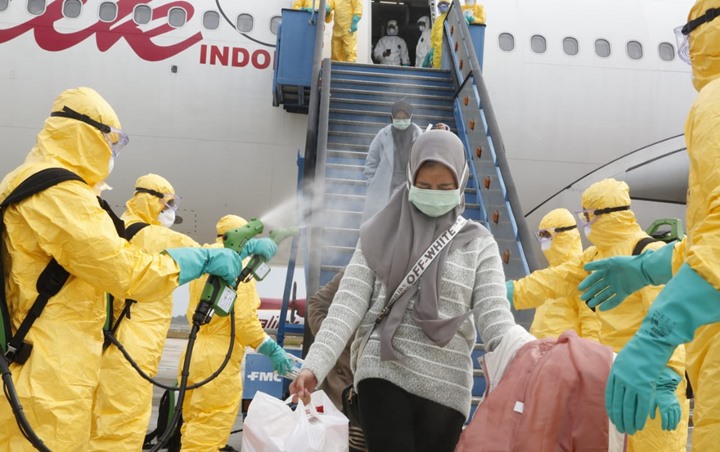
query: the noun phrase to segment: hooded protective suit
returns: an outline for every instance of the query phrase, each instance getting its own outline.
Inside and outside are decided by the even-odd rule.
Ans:
[[[334,22],[331,49],[331,58],[333,61],[354,62],[357,60],[357,31],[351,31],[354,22],[356,26],[358,20],[362,17],[363,7],[362,0],[328,0],[328,4],[334,13]]]
[[[471,4],[466,0],[466,3],[462,7],[463,14],[467,18],[471,18],[470,23],[474,25],[485,24],[486,20],[485,11],[483,5],[477,3],[473,0]]]
[[[433,23],[431,33],[431,42],[433,63],[432,68],[440,68],[442,61],[442,44],[443,38],[444,22],[447,16],[447,12],[438,15]]]
[[[228,364],[220,375],[209,383],[201,387],[187,392],[183,405],[182,451],[205,451],[217,450],[226,445],[240,405],[242,394],[242,383],[241,366],[246,346],[257,348],[267,337],[258,319],[257,310],[260,305],[260,299],[255,288],[255,280],[238,285],[237,296],[234,308],[236,334],[233,352]],[[226,355],[230,338],[230,317],[214,316],[209,324],[203,325],[199,330],[191,362],[188,384],[194,384],[203,380],[219,368]],[[236,215],[226,215],[219,220],[217,227],[218,240],[214,246],[222,247],[222,235],[229,230],[244,226],[248,222]],[[191,320],[207,278],[203,277],[190,283],[190,301],[186,316]],[[184,352],[180,360],[179,370],[184,360]]]
[[[400,66],[410,66],[410,61],[407,46],[405,40],[398,35],[398,25],[396,20],[391,20],[388,22],[387,35],[378,40],[373,52],[373,56],[380,64]]]
[[[2,253],[6,291],[13,331],[17,329],[37,296],[36,282],[39,275],[53,256],[71,275],[59,293],[50,299],[42,314],[35,322],[26,338],[34,346],[27,363],[10,365],[20,399],[30,423],[47,446],[54,451],[87,450],[90,436],[92,403],[99,376],[105,317],[104,293],[140,300],[154,300],[169,296],[178,285],[179,267],[169,255],[147,254],[119,237],[109,215],[100,208],[93,187],[107,178],[111,149],[102,132],[81,120],[54,116],[46,120],[33,148],[22,165],[5,177],[0,185],[0,198],[5,198],[22,180],[44,168],[53,167],[65,168],[81,176],[87,184],[77,181],[63,182],[6,209],[4,215],[5,229]],[[62,111],[65,106],[118,130],[121,126],[115,112],[97,92],[87,87],[63,91],[53,103],[51,112]],[[0,450],[35,450],[20,432],[6,399],[1,397],[0,405]]]
[[[579,292],[572,295],[548,300],[536,309],[534,319],[530,329],[531,334],[540,339],[550,337],[558,337],[566,330],[573,329],[582,337],[599,341],[600,323],[595,314],[579,297]],[[567,209],[555,209],[544,216],[539,225],[541,229],[575,227],[574,229],[558,232],[553,238],[549,249],[542,250],[551,267],[556,267],[571,259],[581,256],[583,252],[581,240],[574,216]],[[515,309],[523,309],[516,304]]]
[[[689,47],[693,73],[693,83],[699,93],[691,109],[685,125],[685,135],[690,164],[686,219],[687,231],[686,241],[674,253],[674,273],[683,261],[716,289],[720,291],[720,227],[718,222],[720,217],[720,175],[717,170],[717,161],[720,156],[720,17],[696,27],[689,35]],[[696,400],[693,418],[694,426],[692,439],[693,451],[714,450],[720,442],[720,393],[717,386],[720,373],[720,324],[714,323],[697,329],[693,340],[687,346],[687,370],[690,381],[695,391]],[[698,18],[711,8],[720,8],[720,0],[696,1],[689,14],[688,20]]]
[[[418,25],[421,29],[421,34],[417,42],[415,58],[415,67],[422,67],[425,57],[430,50],[431,46],[431,31],[430,20],[428,16],[424,16],[417,20]]]
[[[151,413],[153,389],[152,384],[141,378],[115,345],[111,345],[103,352],[100,379],[94,402],[92,431],[89,450],[102,451],[136,451],[141,449]],[[123,319],[115,335],[144,372],[152,377],[156,374],[172,316],[172,294],[161,298],[143,300],[130,308],[131,315]],[[161,199],[147,192],[135,191],[134,195],[126,204],[126,210],[122,218],[127,226],[139,222],[151,225],[139,231],[130,241],[134,246],[150,252],[158,252],[168,248],[199,246],[194,240],[159,224],[158,217],[165,206]],[[139,177],[134,187],[166,194],[175,194],[174,189],[166,179],[154,174]],[[124,300],[115,300],[113,319],[119,318],[125,305]]]
[[[630,198],[628,185],[613,179],[606,179],[590,186],[582,195],[582,208],[592,211],[599,209],[628,206],[628,209],[594,216],[590,232],[587,237],[594,246],[588,247],[580,258],[574,259],[562,265],[535,272],[529,276],[514,283],[513,302],[532,308],[533,301],[559,297],[568,295],[579,296],[577,286],[589,273],[582,268],[586,263],[614,256],[630,256],[637,242],[647,236],[637,222],[633,212],[629,210]],[[653,286],[644,288],[628,297],[619,307],[609,311],[597,311],[597,316],[601,322],[600,341],[618,353],[636,332],[661,288]],[[685,451],[687,441],[687,423],[689,412],[689,404],[685,395],[686,384],[683,378],[677,388],[676,393],[682,409],[682,417],[675,431],[662,431],[660,414],[646,424],[644,429],[629,437],[628,451]],[[676,350],[668,364],[678,375],[685,376],[685,351],[681,345]],[[645,249],[656,249],[663,246],[663,242],[655,242],[648,245]]]

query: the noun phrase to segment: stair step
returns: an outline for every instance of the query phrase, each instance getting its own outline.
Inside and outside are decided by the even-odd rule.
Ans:
[[[440,103],[444,104],[448,104],[452,103],[453,99],[452,95],[442,95],[408,92],[405,90],[374,90],[370,91],[366,89],[336,88],[334,85],[331,89],[331,95],[339,97],[361,99],[367,97],[373,98],[376,97],[391,99],[395,102],[399,100],[405,100],[414,106],[417,103],[436,105]]]
[[[331,112],[333,108],[343,108],[355,111],[359,110],[363,114],[368,111],[375,111],[389,115],[394,102],[388,101],[371,101],[354,99],[339,97],[333,97],[330,101]],[[413,104],[413,116],[417,114],[437,117],[438,113],[445,112],[452,114],[453,109],[452,105],[442,106],[438,106],[422,104]]]
[[[424,85],[404,83],[390,83],[382,81],[364,80],[345,80],[333,78],[331,82],[331,92],[333,95],[341,93],[349,94],[358,94],[395,93],[399,96],[413,94],[435,100],[441,100],[449,102],[453,101],[454,89],[452,86],[439,86],[435,87]],[[395,102],[400,99],[394,99]]]
[[[390,110],[380,111],[364,111],[360,112],[356,109],[352,108],[330,108],[330,120],[336,120],[377,121],[377,119],[388,120]],[[425,126],[429,123],[443,122],[455,128],[454,117],[451,113],[444,112],[436,114],[424,114],[414,111],[412,120],[421,127]]]
[[[406,78],[416,77],[424,79],[451,79],[452,76],[449,70],[443,70],[427,68],[393,66],[355,63],[348,63],[332,62],[331,73],[345,73],[350,72],[364,74],[373,74],[394,76]]]

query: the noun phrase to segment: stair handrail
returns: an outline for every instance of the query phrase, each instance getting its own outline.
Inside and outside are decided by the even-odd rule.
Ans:
[[[461,84],[465,77],[472,77],[479,99],[484,111],[488,129],[494,148],[494,158],[502,177],[511,215],[510,219],[520,243],[522,254],[522,259],[527,270],[531,272],[539,268],[540,261],[532,244],[533,237],[525,220],[506,156],[504,144],[490,98],[474,48],[467,23],[462,12],[462,6],[459,0],[452,0],[452,4],[444,24],[444,44],[449,42],[447,37],[451,35],[451,30],[459,31],[459,40],[465,47],[471,70],[464,76],[458,64],[453,64],[451,68]],[[451,55],[455,53],[447,45],[443,45],[444,51],[450,51]],[[457,100],[458,93],[454,96]]]

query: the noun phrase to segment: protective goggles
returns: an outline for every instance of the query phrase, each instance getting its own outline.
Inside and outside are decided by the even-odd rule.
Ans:
[[[706,10],[705,14],[688,22],[685,25],[674,28],[674,32],[676,37],[678,53],[679,58],[685,63],[690,64],[689,49],[689,43],[688,39],[691,32],[701,25],[713,21],[715,18],[720,17],[720,8],[711,8]]]
[[[177,195],[169,193],[162,193],[155,190],[139,187],[135,187],[135,193],[146,193],[156,197],[160,198],[166,208],[171,209],[174,211],[178,210],[181,199],[181,197]]]
[[[102,132],[111,149],[113,157],[116,158],[123,147],[129,143],[129,137],[122,131],[106,124],[96,121],[88,116],[75,111],[64,105],[62,112],[52,112],[50,116],[53,117],[63,117],[78,120],[87,124],[97,129]]]
[[[555,228],[546,228],[538,230],[534,234],[539,243],[543,244],[541,243],[551,240],[559,233],[577,229],[577,225],[568,226]]]
[[[587,209],[576,212],[578,219],[582,222],[584,226],[589,225],[593,223],[597,220],[597,217],[606,214],[622,211],[629,210],[631,206],[621,206],[617,207],[613,207],[601,209],[593,210],[589,210]]]

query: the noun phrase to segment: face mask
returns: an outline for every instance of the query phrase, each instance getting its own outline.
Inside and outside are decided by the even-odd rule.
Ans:
[[[423,24],[422,24],[418,26],[419,30],[420,31],[422,32],[426,30],[427,27]]]
[[[476,3],[476,1],[474,0],[466,0],[465,4],[468,6],[474,6]]]
[[[438,217],[447,213],[460,204],[460,189],[450,190],[441,190],[421,189],[414,186],[410,186],[408,199],[412,203],[422,212],[429,217]]]
[[[591,225],[588,224],[583,227],[583,231],[587,239],[588,237],[588,240],[591,233],[591,229],[592,229]]]
[[[549,240],[545,240],[541,242],[540,241],[541,250],[543,251],[547,251],[551,248],[552,242],[552,241],[550,238]]]
[[[438,9],[441,14],[443,14],[447,12],[449,8],[449,5],[444,4],[438,6]]]
[[[387,32],[389,36],[396,36],[397,34],[397,28],[393,27],[389,27]]]
[[[162,226],[169,228],[174,224],[176,215],[174,209],[164,209],[158,216],[158,220]]]
[[[113,171],[114,165],[114,158],[115,157],[111,156],[108,165],[108,176]]]
[[[393,119],[393,127],[394,127],[400,130],[404,130],[408,128],[409,127],[411,123],[411,119],[409,118],[407,119]]]

